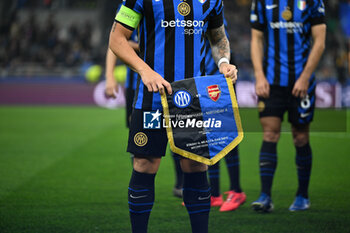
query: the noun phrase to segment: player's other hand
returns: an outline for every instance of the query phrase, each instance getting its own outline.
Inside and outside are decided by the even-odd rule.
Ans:
[[[309,83],[308,79],[307,78],[299,77],[299,78],[295,83],[292,91],[292,95],[293,95],[298,98],[305,98],[307,94]]]
[[[222,63],[220,66],[220,70],[219,68],[220,73],[224,74],[225,78],[230,78],[234,84],[237,80],[237,75],[238,71],[235,65],[230,64],[226,63]]]
[[[172,89],[170,83],[168,82],[161,76],[157,73],[151,69],[148,69],[140,73],[141,77],[144,84],[147,88],[149,92],[158,92],[161,94],[163,94],[165,92],[165,88],[167,90],[168,94],[172,95]]]
[[[116,97],[115,93],[117,93],[119,89],[119,86],[116,81],[114,77],[112,76],[110,77],[106,77],[105,92],[106,97],[115,99]]]
[[[256,81],[255,88],[257,96],[264,98],[268,98],[270,93],[270,86],[264,74],[263,73],[261,74],[256,74]]]

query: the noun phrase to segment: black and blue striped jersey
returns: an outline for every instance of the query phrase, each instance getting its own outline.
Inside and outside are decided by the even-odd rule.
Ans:
[[[129,88],[133,90],[136,90],[138,74],[134,71],[128,67],[127,68],[127,76],[125,86],[125,88]],[[137,30],[134,30],[130,38],[130,40],[134,41],[134,42],[138,43],[138,35]]]
[[[259,30],[264,32],[265,46],[263,68],[264,66],[264,72],[268,81],[271,85],[286,86],[292,87],[301,74],[306,63],[311,49],[311,26],[325,23],[325,12],[324,5],[322,0],[253,0],[252,3],[250,19],[252,28]],[[310,82],[315,82],[315,77],[313,73]]]
[[[205,74],[205,34],[208,28],[215,28],[219,27],[223,24],[222,13],[223,9],[222,0],[126,0],[122,9],[118,13],[116,17],[116,21],[132,31],[138,26],[139,31],[140,57],[154,70],[169,82],[172,82]],[[139,109],[151,110],[162,109],[162,107],[159,93],[148,92],[139,76],[134,103],[134,108]]]

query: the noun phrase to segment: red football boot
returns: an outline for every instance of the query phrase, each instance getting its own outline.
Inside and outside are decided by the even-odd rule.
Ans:
[[[221,206],[223,203],[223,199],[222,195],[221,195],[217,197],[211,196],[211,206],[214,207]]]
[[[226,201],[223,203],[220,209],[221,212],[230,211],[232,211],[236,209],[246,201],[246,194],[243,192],[239,193],[232,191],[227,191],[229,192],[225,192],[225,194],[228,194]]]

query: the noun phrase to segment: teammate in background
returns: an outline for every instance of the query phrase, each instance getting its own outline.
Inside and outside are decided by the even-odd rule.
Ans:
[[[114,77],[114,69],[116,65],[117,61],[116,55],[108,47],[106,55],[106,63],[105,67],[106,75],[106,81],[105,92],[108,97],[116,98],[115,92],[118,92],[119,87]],[[126,121],[127,127],[129,127],[131,118],[133,98],[134,98],[137,82],[137,77],[139,75],[128,67],[127,66],[127,76],[125,85],[126,91]],[[137,34],[136,29],[132,34],[130,39],[128,42],[131,47],[138,53],[139,49]]]
[[[119,91],[119,85],[116,81],[114,77],[114,69],[117,63],[117,56],[113,53],[109,47],[108,47],[106,55],[105,72],[106,77],[105,92],[105,96],[112,98],[116,98],[115,93]],[[126,82],[125,85],[126,91],[125,95],[126,103],[126,124],[129,129],[130,124],[132,109],[133,100],[135,93],[137,81],[137,73],[132,70],[128,67],[127,68]],[[137,41],[138,41],[136,30],[132,34],[130,39],[128,42],[131,47],[137,52],[139,51],[139,46]],[[130,154],[131,160],[132,165],[133,163],[133,158],[134,158],[133,154]]]
[[[252,28],[251,51],[251,57],[256,79],[256,93],[260,99],[258,104],[260,120],[263,130],[263,141],[260,153],[260,176],[262,185],[260,197],[252,204],[253,210],[268,212],[273,211],[273,204],[271,200],[271,187],[277,163],[277,152],[276,148],[280,135],[281,123],[284,113],[288,110],[288,119],[291,124],[293,139],[296,150],[296,162],[298,177],[298,189],[296,193],[296,198],[288,210],[293,211],[307,210],[310,206],[308,191],[309,182],[311,171],[312,153],[309,141],[309,125],[313,118],[315,102],[315,77],[313,73],[320,59],[325,47],[326,26],[324,17],[325,11],[322,0],[307,1],[303,0],[287,0],[271,1],[253,0],[250,19]],[[264,50],[264,40],[266,46]]]
[[[115,92],[118,92],[119,87],[114,77],[114,69],[117,63],[117,57],[108,46],[106,54],[106,59],[105,68],[106,78],[105,93],[107,97],[116,98]],[[129,126],[131,117],[133,100],[136,88],[138,74],[132,70],[127,66],[127,76],[125,85],[126,91],[126,122],[128,128]],[[137,30],[134,30],[129,40],[128,39],[128,44],[133,48],[135,52],[139,52],[139,48]],[[119,11],[122,4],[119,4],[117,8],[117,13]]]
[[[180,162],[182,157],[179,155],[175,153],[171,152],[173,158],[175,171],[175,184],[173,190],[173,194],[175,197],[182,198],[183,196],[183,175],[184,177],[183,171],[182,171]]]
[[[134,108],[131,119],[128,146],[128,152],[135,154],[134,168],[130,182],[128,196],[131,223],[133,232],[147,232],[148,221],[154,202],[154,180],[160,164],[161,157],[165,155],[167,140],[165,128],[158,130],[151,130],[143,129],[143,111],[151,111],[162,110],[159,92],[163,94],[165,90],[172,95],[171,82],[205,74],[204,66],[205,56],[202,49],[205,45],[204,33],[208,33],[212,48],[215,61],[223,74],[235,82],[237,78],[237,71],[235,66],[229,64],[230,54],[229,43],[225,34],[222,15],[223,8],[221,0],[193,1],[184,1],[172,0],[153,2],[138,0],[126,0],[118,13],[110,35],[110,47],[114,53],[140,75],[136,92]],[[207,233],[210,207],[210,189],[207,178],[207,165],[187,159],[181,159],[181,164],[184,174],[183,198],[190,217],[192,232],[197,233]],[[132,32],[137,26],[140,31],[140,58],[127,43]]]
[[[211,189],[211,206],[220,206],[220,212],[228,211],[232,211],[238,208],[242,204],[246,201],[246,195],[242,190],[240,185],[239,162],[238,146],[230,152],[225,157],[226,164],[228,171],[230,183],[230,190],[226,192],[227,196],[226,201],[223,201],[223,197],[220,193],[220,162],[218,162],[214,165],[208,166],[208,170],[209,178]],[[216,64],[212,56],[212,54],[209,41],[207,39],[206,46],[206,62],[205,66],[206,74],[209,75],[219,74],[220,73]],[[232,50],[230,63],[234,65],[234,60]],[[227,25],[225,18],[224,19],[224,24],[226,30]],[[229,38],[227,31],[225,30],[226,36]]]

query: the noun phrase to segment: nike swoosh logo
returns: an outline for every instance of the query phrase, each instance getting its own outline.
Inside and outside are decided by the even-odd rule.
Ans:
[[[269,10],[273,9],[274,8],[278,6],[275,4],[272,5],[266,5],[266,9]]]
[[[212,196],[210,195],[206,196],[208,197],[200,197],[202,196],[198,197],[198,200],[205,200],[210,198]]]
[[[134,196],[131,194],[130,193],[130,197],[134,199],[139,199],[140,198],[147,197],[147,195],[138,196]]]
[[[270,164],[269,162],[264,162],[260,163],[260,166],[262,166]]]
[[[309,114],[310,116],[310,112],[308,113],[302,113],[300,114],[301,118],[304,118],[308,116]]]

